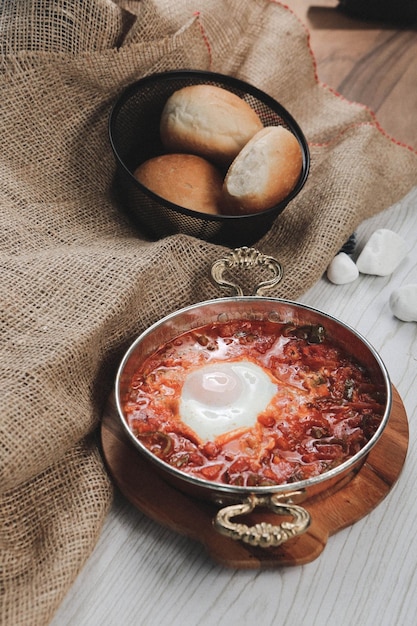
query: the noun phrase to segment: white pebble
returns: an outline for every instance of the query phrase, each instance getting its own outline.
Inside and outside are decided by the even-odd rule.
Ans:
[[[360,273],[382,276],[386,276],[392,274],[393,272],[405,257],[408,251],[406,242],[399,234],[387,229],[379,229],[372,234],[359,256],[356,262],[357,267]]]
[[[408,322],[413,321],[417,321],[417,284],[409,284],[400,287],[392,292],[389,301],[390,306],[393,313],[400,320]]]
[[[358,268],[350,256],[343,252],[338,253],[330,263],[327,269],[327,276],[330,281],[335,284],[345,284],[353,281],[358,277],[359,273]]]

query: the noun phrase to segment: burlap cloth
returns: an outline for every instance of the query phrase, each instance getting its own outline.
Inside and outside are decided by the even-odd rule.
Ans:
[[[263,89],[285,105],[299,122],[311,145],[312,165],[309,180],[300,196],[289,206],[257,247],[265,253],[276,255],[284,265],[285,277],[273,295],[295,299],[319,279],[336,251],[360,222],[396,202],[416,184],[417,156],[411,150],[393,143],[379,130],[372,114],[361,105],[349,103],[318,82],[305,28],[283,4],[266,0],[175,0],[112,2],[108,0],[3,0],[0,17],[1,57],[1,125],[2,137],[0,183],[1,229],[1,440],[0,557],[1,624],[16,626],[48,623],[93,548],[112,499],[112,488],[99,452],[96,429],[115,374],[116,365],[128,343],[149,324],[181,306],[220,295],[209,279],[209,265],[225,250],[186,236],[175,236],[151,243],[129,224],[111,200],[110,187],[115,167],[107,136],[108,114],[119,93],[130,83],[151,72],[188,67],[230,73]]]

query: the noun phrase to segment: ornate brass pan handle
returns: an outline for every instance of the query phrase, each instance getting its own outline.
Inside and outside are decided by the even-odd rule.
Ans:
[[[285,494],[285,503],[279,494],[260,496],[252,494],[242,502],[222,508],[217,514],[214,521],[214,526],[218,532],[235,540],[239,540],[252,546],[264,548],[277,547],[293,537],[303,534],[308,528],[311,522],[310,514],[303,507],[287,502],[291,494]],[[292,517],[292,521],[284,521],[278,525],[263,522],[250,526],[241,523],[231,522],[232,518],[252,512],[258,506],[268,508],[276,514],[281,516]]]
[[[281,264],[273,257],[264,254],[254,248],[243,247],[232,250],[228,256],[218,260],[213,263],[211,269],[211,274],[212,278],[216,284],[223,288],[234,288],[237,296],[244,296],[243,290],[240,285],[224,278],[224,273],[228,270],[235,268],[245,268],[265,267],[272,273],[272,277],[257,284],[254,289],[253,295],[261,295],[266,290],[271,288],[280,282],[283,276],[283,270]]]

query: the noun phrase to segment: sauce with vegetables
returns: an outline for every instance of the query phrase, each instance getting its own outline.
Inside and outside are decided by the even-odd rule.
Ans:
[[[173,467],[196,477],[216,482],[242,486],[263,486],[289,483],[314,477],[340,464],[356,454],[374,434],[383,416],[386,401],[384,389],[373,383],[366,369],[328,339],[322,326],[299,327],[265,321],[240,321],[215,323],[182,334],[146,359],[133,376],[126,396],[122,402],[125,418],[134,435],[155,455]]]

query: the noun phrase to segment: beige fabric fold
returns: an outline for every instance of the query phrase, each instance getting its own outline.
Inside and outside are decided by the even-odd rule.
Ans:
[[[5,0],[0,13],[0,87],[2,142],[0,177],[1,385],[2,410],[0,416],[0,620],[3,625],[47,625],[94,546],[112,499],[112,487],[97,446],[101,412],[112,387],[117,364],[129,342],[151,323],[179,307],[219,295],[208,276],[210,263],[224,254],[223,248],[180,234],[152,243],[130,224],[116,205],[111,189],[115,166],[106,134],[110,108],[125,86],[149,73],[178,68],[206,69],[234,75],[268,92],[288,108],[304,130],[311,147],[311,175],[302,193],[284,212],[256,247],[282,261],[286,276],[273,295],[296,299],[319,279],[336,251],[360,222],[398,201],[416,184],[417,154],[390,141],[378,128],[374,116],[363,106],[347,102],[318,82],[305,26],[282,4],[266,0],[151,1]]]

